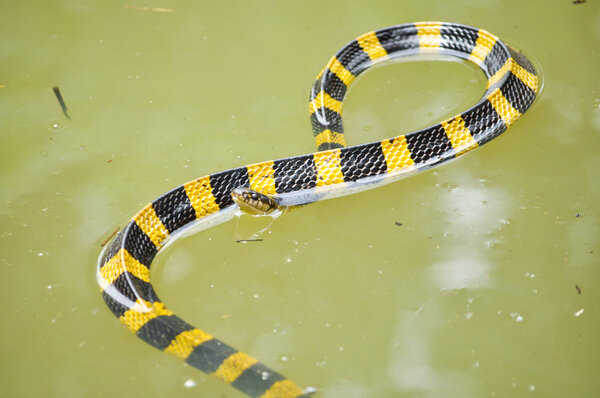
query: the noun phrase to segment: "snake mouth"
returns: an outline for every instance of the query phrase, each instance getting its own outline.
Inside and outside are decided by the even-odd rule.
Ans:
[[[273,198],[267,195],[255,191],[249,188],[237,187],[231,193],[232,199],[240,208],[244,212],[254,215],[265,215],[270,213],[279,208],[278,202]]]

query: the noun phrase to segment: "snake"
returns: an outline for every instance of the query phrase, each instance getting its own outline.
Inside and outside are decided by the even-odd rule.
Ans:
[[[166,307],[156,294],[150,279],[151,263],[159,251],[178,237],[231,219],[241,209],[254,213],[268,213],[274,210],[341,196],[380,186],[453,159],[494,139],[515,122],[533,103],[540,89],[540,80],[534,66],[524,54],[485,30],[454,23],[440,22],[415,22],[388,27],[361,35],[340,49],[318,74],[310,92],[309,109],[312,128],[318,151],[314,153],[257,163],[204,176],[186,183],[162,195],[142,208],[121,230],[103,250],[98,260],[96,275],[104,301],[115,316],[141,340],[230,385],[250,397],[273,398],[308,398],[317,391],[313,386],[304,388],[256,359],[183,320]],[[363,72],[375,65],[388,60],[431,53],[473,62],[487,77],[487,88],[480,100],[467,111],[424,129],[384,140],[347,147],[342,124],[342,104],[349,86]]]

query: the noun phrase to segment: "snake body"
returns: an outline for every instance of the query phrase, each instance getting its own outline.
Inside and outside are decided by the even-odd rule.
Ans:
[[[150,283],[150,265],[159,250],[192,225],[211,224],[211,220],[230,217],[236,208],[230,193],[236,188],[245,187],[262,194],[275,197],[283,204],[298,205],[328,197],[339,196],[392,181],[456,157],[489,141],[503,132],[531,106],[537,94],[539,82],[535,69],[525,56],[486,31],[463,25],[438,22],[421,22],[390,27],[362,35],[342,48],[318,75],[310,94],[310,117],[319,151],[315,153],[254,164],[208,175],[186,183],[157,198],[136,214],[103,252],[98,261],[97,278],[106,304],[125,326],[144,341],[231,385],[251,397],[274,398],[308,397],[310,392],[256,360],[184,321],[169,310],[158,297]],[[487,90],[480,101],[467,111],[423,130],[371,143],[349,147],[345,146],[341,115],[342,102],[349,85],[361,73],[378,62],[419,53],[440,53],[472,61],[482,69],[488,80]]]

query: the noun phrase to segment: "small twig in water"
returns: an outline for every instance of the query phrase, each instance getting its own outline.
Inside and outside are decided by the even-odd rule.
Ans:
[[[240,239],[242,240],[238,240],[235,242],[240,243],[255,242],[259,242],[264,240],[262,239]]]
[[[579,295],[581,295],[582,291],[582,290],[576,283],[575,287]]]
[[[116,227],[113,231],[106,239],[106,240],[101,243],[100,246],[101,247],[105,246],[117,233],[120,229],[120,227]]]
[[[67,107],[63,99],[58,86],[57,86],[52,87],[52,88],[58,100],[62,110],[64,114],[69,120],[71,119],[67,112]]]
[[[400,222],[395,222],[395,225],[397,226],[401,226],[404,225]]]
[[[572,1],[572,4],[581,4],[586,2],[586,0],[576,0]]]

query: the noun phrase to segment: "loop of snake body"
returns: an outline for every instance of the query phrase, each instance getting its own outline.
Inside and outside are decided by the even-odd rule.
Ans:
[[[310,117],[318,149],[315,153],[254,164],[208,175],[186,183],[155,199],[135,215],[99,257],[97,277],[106,304],[126,327],[147,343],[180,359],[199,370],[213,375],[251,397],[274,398],[308,397],[314,390],[305,389],[253,358],[186,322],[170,311],[157,296],[150,281],[150,265],[160,249],[192,226],[212,225],[231,217],[238,207],[231,196],[233,189],[244,188],[274,198],[283,205],[299,205],[375,187],[454,158],[495,138],[516,121],[533,103],[539,88],[539,79],[530,61],[522,54],[486,31],[458,24],[438,22],[420,22],[400,25],[366,33],[346,45],[333,56],[317,77],[310,94]],[[359,74],[381,61],[422,53],[445,54],[470,61],[479,66],[488,79],[486,92],[478,103],[463,113],[420,131],[362,145],[346,147],[343,132],[341,114],[342,102],[348,87]]]

